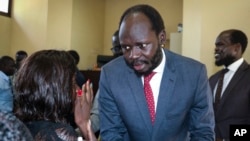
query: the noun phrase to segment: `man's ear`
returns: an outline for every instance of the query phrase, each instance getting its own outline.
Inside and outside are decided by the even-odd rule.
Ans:
[[[165,46],[166,42],[166,32],[167,31],[163,30],[159,33],[159,36],[158,34],[159,42],[160,44],[164,44]]]
[[[240,43],[236,43],[235,46],[235,47],[234,51],[238,54],[242,54],[242,47]]]

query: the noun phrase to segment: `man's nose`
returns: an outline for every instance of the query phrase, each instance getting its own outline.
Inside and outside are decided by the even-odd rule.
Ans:
[[[139,47],[135,46],[133,46],[130,52],[130,58],[134,58],[132,59],[140,57],[141,53],[141,49]]]

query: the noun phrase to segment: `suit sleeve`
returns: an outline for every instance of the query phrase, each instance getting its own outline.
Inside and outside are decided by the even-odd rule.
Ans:
[[[110,81],[105,73],[105,72],[104,68],[101,72],[101,75],[99,85],[100,94],[99,97],[99,101],[100,121],[100,130],[101,140],[104,141],[123,141],[124,139],[128,134],[127,135],[127,130],[122,120],[117,106],[115,100],[114,95],[113,95],[109,85],[109,81]]]
[[[98,90],[94,99],[93,106],[91,110],[90,117],[91,122],[91,126],[94,132],[96,132],[100,130],[99,119],[99,109],[98,111],[99,103],[98,101],[99,97],[99,90]]]
[[[195,93],[194,100],[190,113],[190,130],[190,135],[191,141],[201,141],[199,140],[208,141],[214,141],[214,126],[215,122],[214,121],[214,117],[213,108],[211,88],[210,88],[207,76],[207,74],[205,66],[203,65],[200,70],[200,72],[198,76],[198,80],[196,85],[196,89]]]

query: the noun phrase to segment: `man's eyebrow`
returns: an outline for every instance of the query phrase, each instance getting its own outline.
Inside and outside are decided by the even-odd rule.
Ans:
[[[215,45],[224,45],[224,43],[220,42],[216,42]]]

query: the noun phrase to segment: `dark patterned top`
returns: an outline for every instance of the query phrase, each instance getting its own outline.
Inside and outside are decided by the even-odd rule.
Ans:
[[[12,112],[2,111],[0,111],[0,141],[33,141],[32,135],[31,134],[28,129],[24,124],[24,123],[19,120]]]
[[[77,141],[78,135],[75,131],[73,127],[68,124],[51,122],[49,121],[34,121],[26,123],[27,127],[29,128],[32,135],[35,141]]]

